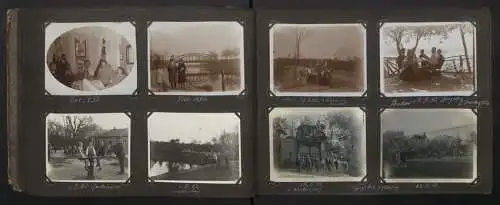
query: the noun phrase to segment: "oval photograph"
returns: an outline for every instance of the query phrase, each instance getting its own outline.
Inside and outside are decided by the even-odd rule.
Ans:
[[[114,31],[110,29],[102,27],[90,27],[86,26],[70,30],[62,34],[51,43],[47,53],[46,61],[48,70],[57,81],[65,86],[76,90],[85,91],[97,91],[106,89],[117,85],[127,77],[133,68],[134,60],[132,46],[126,38]]]

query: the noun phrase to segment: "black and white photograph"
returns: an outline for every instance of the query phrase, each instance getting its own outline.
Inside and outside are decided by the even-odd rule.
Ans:
[[[382,176],[388,182],[407,182],[424,183],[445,182],[470,183],[476,178],[477,174],[476,160],[477,120],[476,114],[469,109],[445,108],[447,109],[387,109],[381,115],[382,149]]]
[[[270,180],[276,182],[338,182],[361,181],[366,174],[366,136],[365,115],[364,111],[356,107],[332,108],[287,108],[279,107],[273,109],[270,114]]]
[[[366,89],[366,34],[365,27],[361,24],[274,24],[270,30],[270,52],[271,56],[270,69],[270,89],[276,96],[361,96]]]
[[[244,45],[243,26],[239,23],[235,21],[230,21],[224,22],[215,21],[213,22],[154,22],[148,27],[149,37],[149,83],[150,89],[154,94],[161,95],[238,95],[244,90]]]
[[[48,93],[52,95],[115,95],[132,94],[137,87],[137,74],[135,60],[135,28],[130,22],[116,23],[52,23],[48,24],[45,30],[45,52],[46,50],[45,88]]]
[[[381,92],[387,96],[469,96],[476,90],[476,58],[476,28],[471,22],[419,22],[417,23],[384,23],[380,29],[381,69]]]
[[[81,114],[70,114],[50,113],[46,119],[46,160],[46,174],[49,179],[54,182],[110,182],[123,183],[129,178],[130,150],[129,142],[130,140],[130,118],[123,113],[103,113]]]
[[[154,113],[148,118],[149,154],[149,177],[156,182],[183,183],[228,184],[235,184],[241,177],[241,147],[240,118],[234,113]]]

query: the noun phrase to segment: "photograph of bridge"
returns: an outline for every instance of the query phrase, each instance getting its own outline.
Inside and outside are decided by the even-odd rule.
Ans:
[[[428,22],[420,23],[386,23],[380,28],[381,88],[381,92],[388,96],[415,96],[470,95],[476,90],[476,28],[471,22]]]
[[[270,180],[277,182],[327,182],[360,181],[366,174],[365,112],[358,108],[274,108],[270,114]]]
[[[229,22],[154,22],[148,27],[149,37],[149,52],[150,57],[149,70],[149,81],[150,89],[154,94],[173,95],[236,95],[242,92],[244,88],[244,52],[243,27],[240,23],[228,21]]]
[[[467,183],[471,182],[475,179],[477,174],[476,161],[477,117],[470,109],[449,109],[387,109],[381,115],[382,149],[382,176],[389,182],[414,182],[418,183],[447,182]]]
[[[103,113],[81,114],[70,114],[50,113],[46,119],[47,139],[46,162],[46,175],[52,182],[112,182],[121,183],[126,181],[129,177],[129,159],[130,118],[126,115],[122,113]]]
[[[148,118],[149,154],[149,177],[156,182],[184,183],[236,184],[241,177],[240,118],[234,113],[154,113]]]
[[[361,96],[366,89],[366,32],[363,24],[275,24],[270,30],[270,51],[271,55],[270,84],[271,91],[278,96],[320,96],[324,95],[347,96]]]
[[[53,95],[79,95],[132,94],[137,86],[136,80],[135,47],[135,31],[133,25],[128,22],[116,22],[112,23],[52,23],[47,26],[46,31],[46,48],[45,87],[48,92]]]

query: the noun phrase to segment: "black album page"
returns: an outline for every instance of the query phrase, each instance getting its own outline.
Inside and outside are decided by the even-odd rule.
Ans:
[[[491,25],[489,11],[485,9],[473,10],[445,9],[437,10],[399,10],[364,11],[360,10],[258,10],[256,23],[258,63],[258,123],[259,129],[258,150],[269,149],[269,152],[257,152],[259,163],[256,194],[271,195],[366,194],[472,193],[490,193],[492,188],[492,158],[491,61]]]
[[[17,77],[19,88],[19,125],[29,125],[29,129],[19,129],[19,172],[24,182],[24,191],[39,196],[173,196],[196,197],[250,197],[253,192],[253,123],[255,118],[254,87],[254,17],[251,11],[235,9],[173,7],[169,8],[71,9],[21,9],[18,13],[18,55],[20,56]]]

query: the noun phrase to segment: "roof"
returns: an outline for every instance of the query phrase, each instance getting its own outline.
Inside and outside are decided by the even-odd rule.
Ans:
[[[104,137],[127,137],[129,133],[128,132],[128,128],[125,128],[121,129],[113,129],[106,131],[105,131],[99,136]]]

